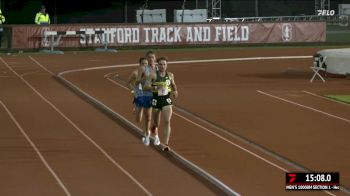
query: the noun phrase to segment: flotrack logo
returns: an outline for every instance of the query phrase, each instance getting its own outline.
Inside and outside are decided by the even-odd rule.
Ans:
[[[282,25],[282,40],[288,42],[286,41],[290,41],[292,38],[292,25],[290,23],[286,23]]]
[[[335,14],[335,10],[317,10],[318,16],[334,16]]]

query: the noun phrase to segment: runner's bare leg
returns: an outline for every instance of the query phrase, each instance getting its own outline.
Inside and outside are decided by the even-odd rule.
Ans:
[[[170,138],[171,128],[171,124],[172,110],[172,105],[167,105],[162,108],[162,112],[164,127],[164,144],[168,146]]]

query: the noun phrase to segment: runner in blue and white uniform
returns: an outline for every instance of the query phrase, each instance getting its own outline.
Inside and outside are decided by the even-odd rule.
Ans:
[[[146,58],[145,57],[141,57],[139,60],[139,68],[133,71],[129,77],[128,81],[129,87],[131,93],[133,98],[134,110],[136,113],[136,120],[139,124],[142,120],[143,110],[143,95],[142,84],[139,82],[137,80],[138,77],[141,69],[149,64]]]
[[[151,124],[152,110],[152,102],[153,96],[152,89],[146,88],[144,87],[148,87],[151,86],[153,80],[156,76],[156,72],[157,68],[156,64],[156,56],[154,52],[153,51],[149,51],[146,53],[146,57],[148,61],[148,65],[144,66],[145,67],[140,67],[137,82],[138,80],[142,84],[143,94],[143,103],[145,118],[145,123],[144,136],[142,139],[143,143],[147,146],[150,144]],[[158,145],[161,143],[160,142],[157,130],[154,133],[154,145]]]

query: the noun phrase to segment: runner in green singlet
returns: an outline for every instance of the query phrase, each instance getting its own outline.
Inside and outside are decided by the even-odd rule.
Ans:
[[[172,114],[172,100],[178,97],[177,87],[174,78],[174,74],[170,72],[167,72],[167,63],[168,61],[166,57],[162,57],[157,60],[158,62],[158,70],[156,73],[156,77],[153,82],[152,86],[153,90],[153,98],[152,102],[153,112],[153,125],[157,131],[160,124],[160,119],[161,115],[163,116],[162,121],[163,119],[164,131],[164,142],[165,146],[164,151],[169,151],[169,141],[170,137],[171,127],[170,123]]]

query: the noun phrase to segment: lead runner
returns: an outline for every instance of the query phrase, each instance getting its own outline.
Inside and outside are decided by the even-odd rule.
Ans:
[[[152,102],[153,112],[153,126],[156,132],[158,132],[158,128],[160,124],[161,114],[163,117],[162,122],[164,126],[163,131],[165,148],[162,150],[167,151],[169,150],[169,144],[171,129],[171,119],[173,111],[172,110],[172,99],[177,99],[178,95],[177,87],[174,78],[174,74],[170,72],[167,72],[167,64],[168,60],[166,57],[162,57],[157,60],[158,64],[158,70],[156,73],[156,77],[153,82],[152,86],[153,90],[153,98]]]

